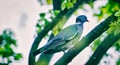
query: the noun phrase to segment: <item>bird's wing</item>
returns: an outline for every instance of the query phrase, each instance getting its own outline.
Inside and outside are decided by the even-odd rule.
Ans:
[[[45,50],[51,49],[55,47],[63,45],[69,41],[73,39],[77,36],[78,32],[78,27],[76,25],[73,25],[69,26],[61,31],[60,33],[48,42],[45,46]]]
[[[44,51],[45,49],[46,51],[53,48],[63,44],[66,43],[64,42],[66,41],[61,38],[55,37],[49,41],[44,47]]]
[[[58,37],[60,37],[65,40],[70,40],[76,37],[78,33],[78,28],[76,24],[74,25],[72,25],[62,30],[57,36]]]

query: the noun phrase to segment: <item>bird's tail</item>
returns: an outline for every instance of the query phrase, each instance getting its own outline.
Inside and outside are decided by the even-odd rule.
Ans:
[[[33,51],[33,56],[35,56],[42,52],[44,52],[44,48],[43,47],[39,49],[34,52]]]

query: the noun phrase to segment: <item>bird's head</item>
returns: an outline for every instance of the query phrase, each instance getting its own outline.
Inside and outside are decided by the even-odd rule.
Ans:
[[[76,23],[79,23],[90,22],[86,19],[88,18],[84,15],[81,15],[76,18]]]

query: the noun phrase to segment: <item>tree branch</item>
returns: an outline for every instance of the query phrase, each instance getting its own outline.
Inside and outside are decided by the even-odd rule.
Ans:
[[[109,24],[112,22],[116,21],[117,19],[118,18],[113,15],[115,14],[112,15],[102,22],[97,26],[90,32],[77,43],[74,47],[69,50],[67,50],[69,51],[65,53],[55,64],[56,65],[66,65],[79,53],[85,48],[93,41],[98,37],[105,31],[109,28]]]
[[[61,10],[61,8],[62,0],[52,0],[53,2],[53,8],[54,12],[56,10]],[[59,4],[59,5],[58,6],[58,4]]]
[[[107,38],[103,40],[105,41],[101,42],[101,43],[94,53],[90,58],[85,65],[97,65],[99,63],[103,56],[106,52],[116,41],[120,39],[120,33],[116,35],[115,36],[113,32],[112,34],[110,34],[106,37]],[[101,53],[101,51],[102,51],[102,52]]]
[[[54,54],[46,54],[42,53],[39,58],[37,62],[36,61],[36,65],[49,65],[50,61]]]

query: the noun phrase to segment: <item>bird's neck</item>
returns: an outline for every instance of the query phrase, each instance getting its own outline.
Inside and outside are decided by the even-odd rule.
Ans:
[[[76,22],[76,24],[83,24],[83,22]]]
[[[83,23],[76,23],[78,26],[78,28],[83,28]]]
[[[78,24],[76,25],[83,26],[83,23],[80,22],[75,24]]]

